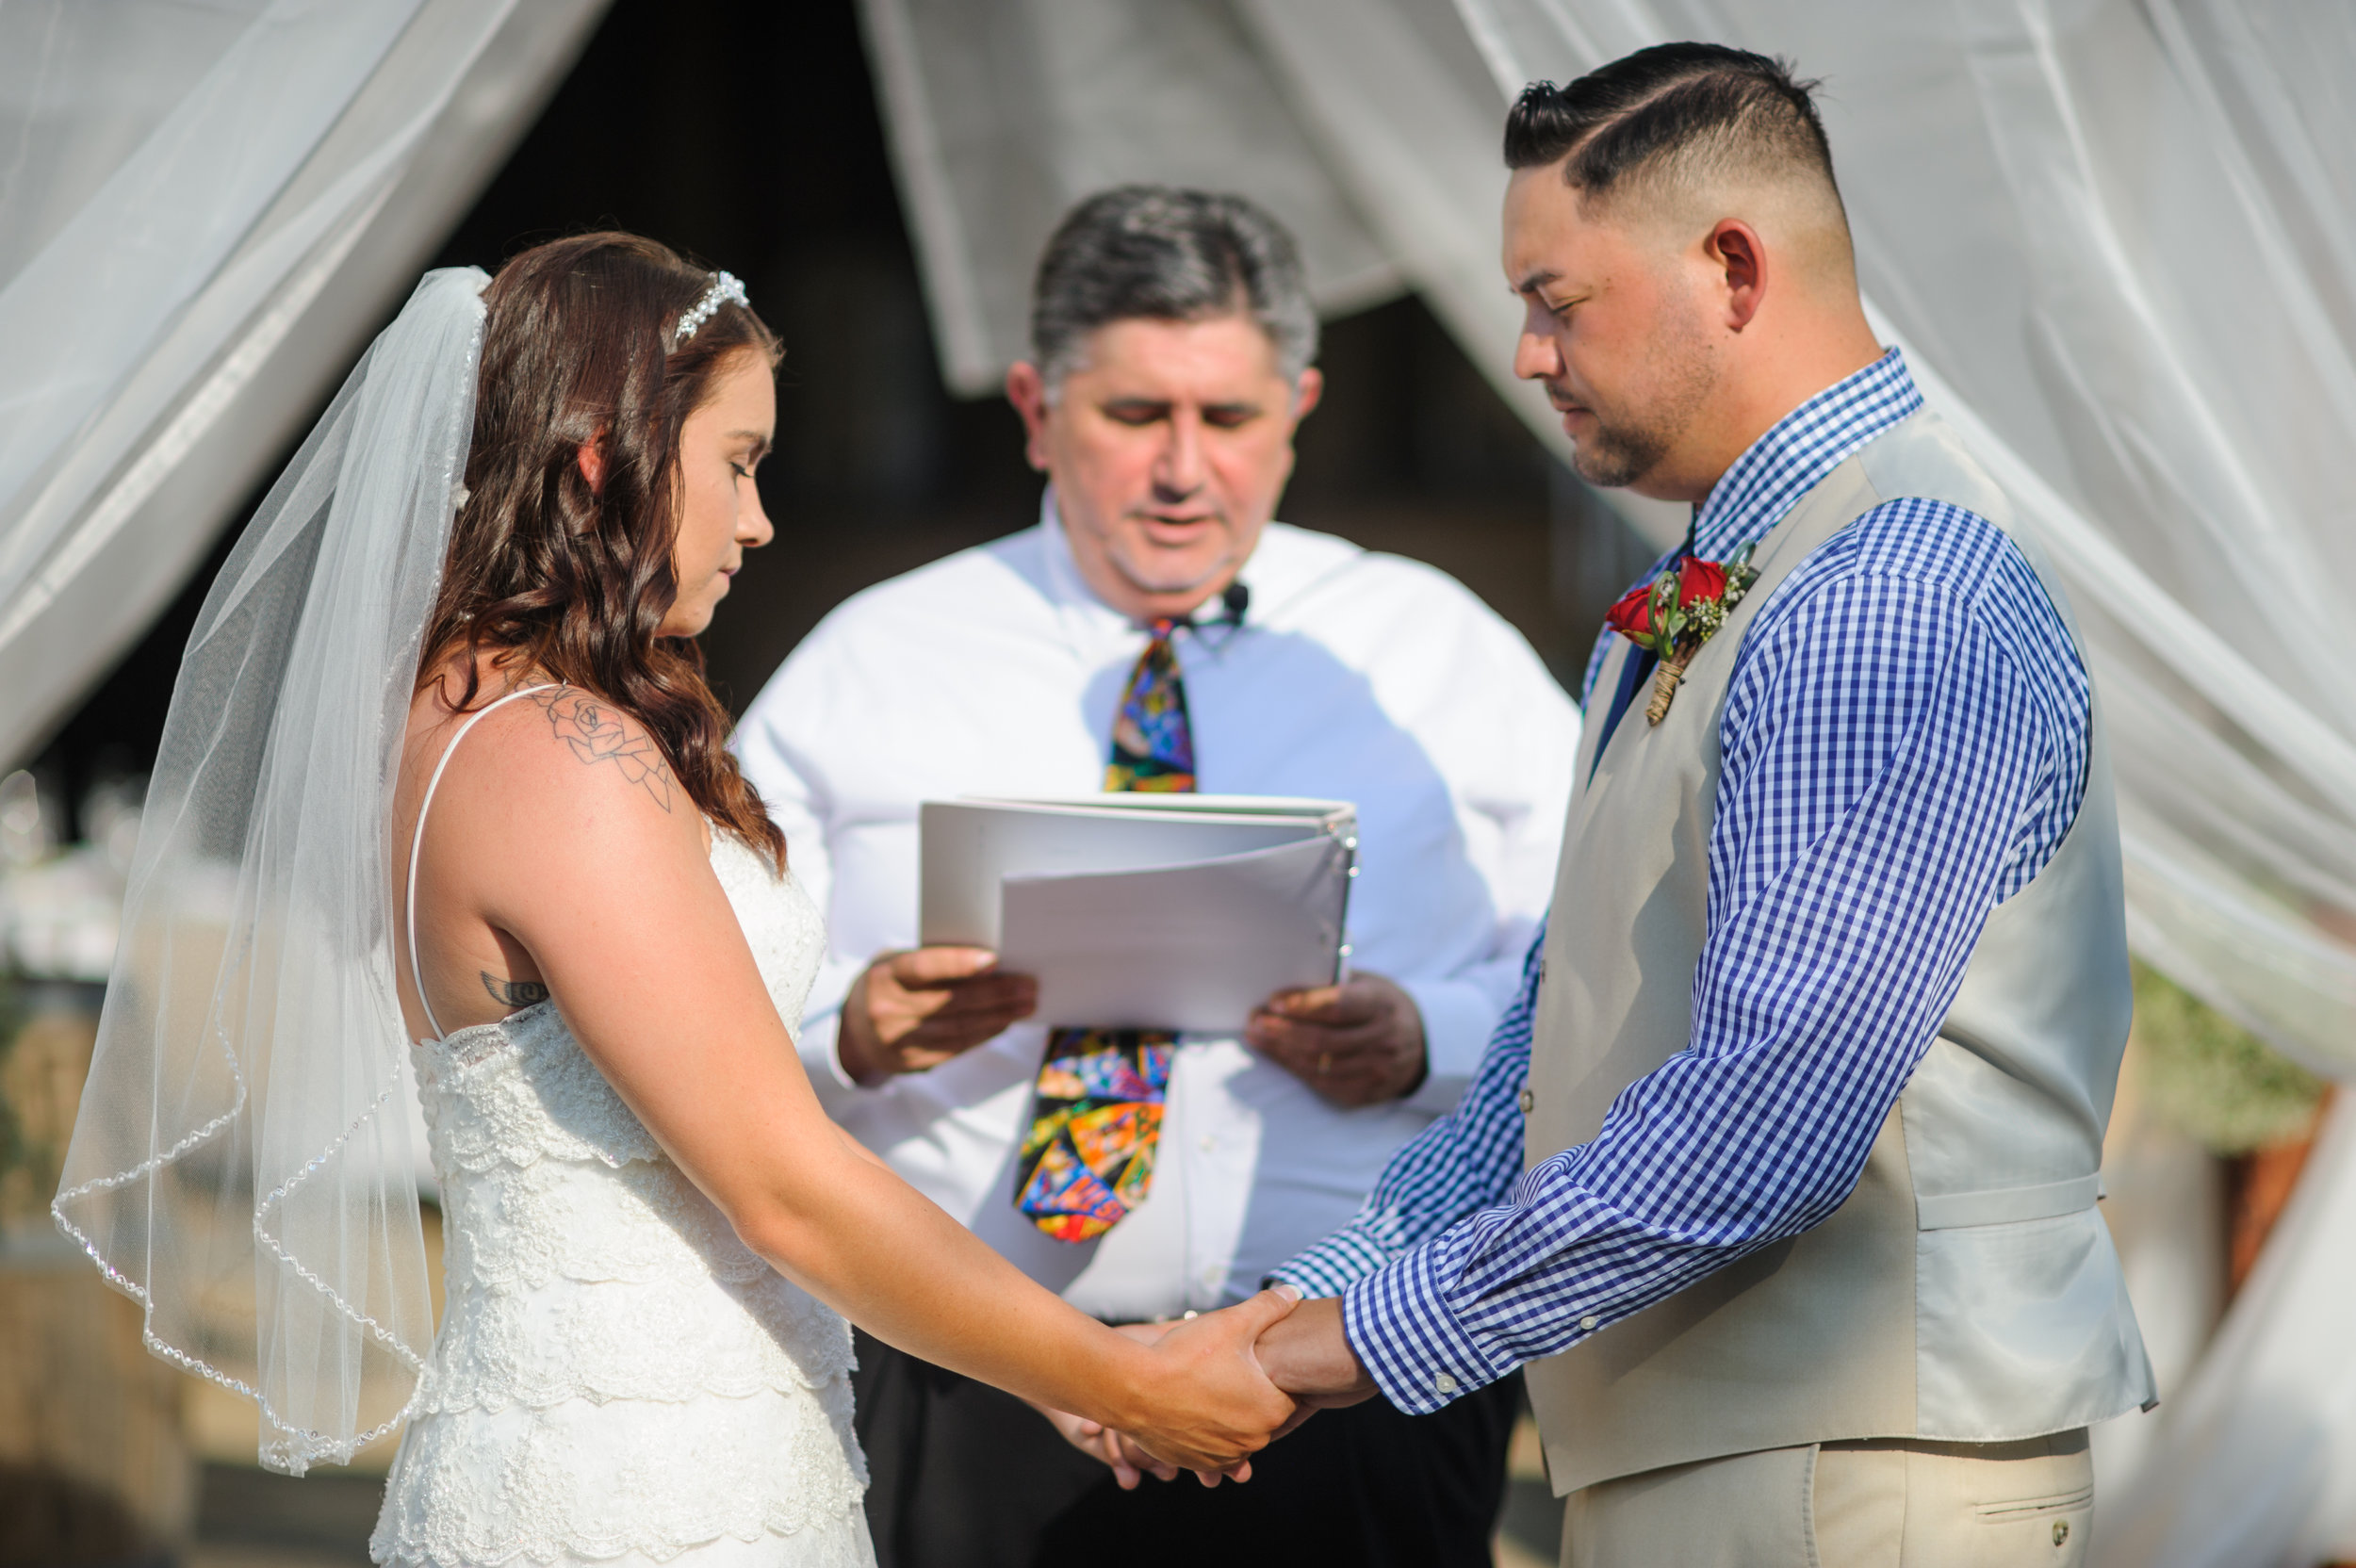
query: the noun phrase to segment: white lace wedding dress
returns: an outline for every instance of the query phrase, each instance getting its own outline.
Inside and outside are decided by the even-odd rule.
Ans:
[[[668,1158],[585,1056],[550,1003],[417,1045],[414,1049],[444,1212],[446,1307],[428,1377],[393,1465],[370,1555],[388,1565],[694,1563],[695,1568],[874,1568],[861,1506],[867,1470],[852,1430],[851,1335],[845,1321],[763,1264]],[[783,1019],[795,1025],[825,948],[823,920],[805,891],[728,834],[714,830],[712,860]]]

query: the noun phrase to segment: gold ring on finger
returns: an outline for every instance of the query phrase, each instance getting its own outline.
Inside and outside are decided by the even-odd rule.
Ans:
[[[1320,1053],[1317,1060],[1317,1069],[1318,1075],[1325,1075],[1330,1071],[1331,1060],[1330,1053]]]

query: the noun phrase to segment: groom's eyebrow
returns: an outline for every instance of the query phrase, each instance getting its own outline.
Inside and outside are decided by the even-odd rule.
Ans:
[[[1526,295],[1535,291],[1547,284],[1559,281],[1562,276],[1559,270],[1551,269],[1539,269],[1527,274],[1513,286],[1515,294]]]

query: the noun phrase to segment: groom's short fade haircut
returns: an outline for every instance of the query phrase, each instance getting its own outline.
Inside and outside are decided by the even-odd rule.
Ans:
[[[1796,78],[1791,62],[1723,45],[1677,41],[1637,51],[1561,87],[1542,80],[1526,88],[1508,114],[1503,147],[1506,165],[1514,171],[1562,163],[1564,179],[1586,202],[1616,206],[1623,199],[1668,199],[1726,182],[1783,184],[1820,190],[1846,239],[1846,229],[1827,139],[1813,99],[1820,82]]]
[[[1318,323],[1293,238],[1275,219],[1241,195],[1134,184],[1103,191],[1085,199],[1067,215],[1049,240],[1035,275],[1031,325],[1032,353],[1052,402],[1067,375],[1084,363],[1088,337],[1098,329],[1124,319],[1196,321],[1232,316],[1252,319],[1268,335],[1285,380],[1296,383],[1318,351]]]

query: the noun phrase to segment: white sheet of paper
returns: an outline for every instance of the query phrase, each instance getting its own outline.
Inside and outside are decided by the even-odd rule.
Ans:
[[[1277,990],[1333,983],[1339,974],[1352,849],[1346,839],[1321,830],[1313,838],[1173,867],[1004,877],[1001,960],[1006,969],[1037,976],[1039,986],[1039,1020],[1045,1023],[1223,1032],[1239,1030],[1252,1010]]]
[[[1279,797],[1198,795],[1114,794],[1067,799],[926,801],[921,805],[920,939],[925,943],[1001,947],[1001,884],[1007,877],[1097,872],[1127,872],[1197,863],[1231,855],[1333,836],[1354,843],[1354,808],[1347,803]]]

